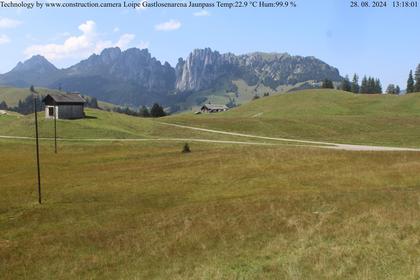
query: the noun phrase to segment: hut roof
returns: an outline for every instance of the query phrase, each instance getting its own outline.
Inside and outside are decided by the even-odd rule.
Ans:
[[[226,105],[210,104],[206,104],[201,108],[207,108],[209,110],[225,110],[229,109]]]
[[[56,104],[83,104],[86,102],[85,100],[80,94],[76,93],[49,93],[43,98],[43,102],[47,104],[48,103],[52,102]]]

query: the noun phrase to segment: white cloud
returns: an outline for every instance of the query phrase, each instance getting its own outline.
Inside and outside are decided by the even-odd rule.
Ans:
[[[160,31],[170,31],[179,29],[181,27],[181,23],[180,21],[171,19],[172,20],[155,25],[155,30]]]
[[[5,44],[10,43],[11,40],[10,39],[8,36],[3,34],[4,35],[0,35],[0,45],[1,45]]]
[[[24,54],[28,57],[39,54],[52,61],[70,58],[76,58],[78,59],[87,57],[93,53],[99,53],[105,48],[116,46],[123,48],[127,47],[131,43],[135,36],[132,34],[124,34],[114,43],[109,40],[102,40],[96,30],[96,22],[89,20],[79,25],[78,29],[82,32],[79,36],[68,36],[63,43],[59,44],[52,43],[46,44],[32,45],[25,49]]]
[[[93,33],[95,29],[96,25],[95,21],[89,20],[84,23],[80,24],[78,28],[84,33]]]
[[[201,10],[201,11],[193,13],[193,15],[197,17],[210,16],[210,13],[206,10]]]
[[[113,32],[115,32],[115,33],[120,31],[119,27],[114,27]]]
[[[116,45],[117,46],[122,49],[126,48],[130,43],[134,40],[135,36],[134,34],[123,34],[120,38]]]
[[[139,43],[138,48],[143,49],[148,48],[150,44],[150,42],[148,41],[140,41],[140,45]]]
[[[22,22],[17,20],[12,19],[3,17],[0,17],[0,28],[14,28],[22,24]]]

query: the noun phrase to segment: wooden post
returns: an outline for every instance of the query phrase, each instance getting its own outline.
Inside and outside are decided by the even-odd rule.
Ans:
[[[54,134],[55,150],[56,155],[57,153],[57,116],[56,107],[54,103]]]
[[[36,142],[36,154],[37,168],[38,188],[38,200],[39,204],[42,204],[41,185],[40,167],[39,150],[39,138],[38,127],[37,108],[37,97],[35,94],[33,98],[34,102],[35,124]],[[31,92],[33,88],[31,86]],[[33,93],[36,93],[34,90]]]

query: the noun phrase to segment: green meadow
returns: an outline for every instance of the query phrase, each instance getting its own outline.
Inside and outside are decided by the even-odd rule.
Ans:
[[[87,110],[88,119],[70,121],[58,120],[59,152],[54,154],[53,141],[41,139],[41,164],[43,205],[37,203],[35,152],[34,140],[0,139],[0,279],[420,279],[420,152],[367,152],[330,150],[313,147],[299,147],[277,143],[168,126],[160,122],[165,122],[260,135],[348,143],[379,144],[419,147],[419,96],[357,96],[336,91],[306,91],[292,94],[281,94],[256,100],[225,113],[210,115],[181,114],[158,119],[145,119],[97,110]],[[0,116],[0,135],[19,136],[34,136],[33,115],[25,116]],[[264,142],[277,145],[250,145],[230,143],[205,143],[186,140],[197,139]],[[53,121],[44,119],[40,113],[40,136],[53,137]],[[181,153],[184,142],[189,142],[192,153]],[[144,142],[124,142],[117,139],[148,139]],[[91,138],[115,139],[111,141],[82,141]],[[153,141],[157,138],[174,141]]]
[[[191,113],[175,115],[164,120],[169,122],[233,132],[246,133],[265,136],[355,144],[413,147],[420,147],[420,93],[410,94],[403,96],[355,94],[334,90],[306,90],[300,92],[281,94],[252,101],[227,112],[208,115],[197,115],[192,117]]]

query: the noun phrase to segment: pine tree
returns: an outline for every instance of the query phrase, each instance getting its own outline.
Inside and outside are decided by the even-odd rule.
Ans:
[[[365,75],[362,80],[360,89],[360,93],[368,93],[368,79]]]
[[[395,89],[395,94],[398,95],[401,93],[401,90],[399,86],[397,85]]]
[[[375,81],[374,92],[372,93],[382,94],[383,90],[382,91],[382,86],[380,80],[381,79],[376,79]]]
[[[406,88],[407,93],[411,93],[414,92],[414,82],[412,70],[410,70],[409,77],[407,81],[407,90]]]
[[[359,82],[359,78],[357,74],[354,74],[351,86],[351,92],[355,93],[359,93],[360,89]]]
[[[346,91],[351,92],[352,90],[352,85],[350,81],[348,76],[346,75],[345,79],[343,80],[342,81],[339,88],[344,91]]]
[[[420,92],[420,64],[419,64],[416,69],[414,76],[415,82],[414,91],[416,92]]]
[[[371,77],[369,77],[368,80],[368,88],[367,93],[370,94],[374,93],[375,91],[375,80]]]
[[[150,113],[147,107],[143,105],[140,109],[139,112],[139,116],[144,117],[150,117]]]
[[[152,107],[150,111],[150,113],[151,117],[155,117],[154,118],[166,116],[166,112],[165,114],[163,107],[161,106],[157,103],[155,103]]]

